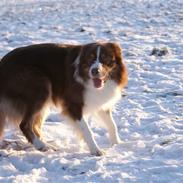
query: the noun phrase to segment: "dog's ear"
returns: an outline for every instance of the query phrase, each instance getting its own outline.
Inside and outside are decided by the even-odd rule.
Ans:
[[[115,54],[116,59],[117,59],[121,61],[122,61],[122,49],[119,43],[116,43],[110,42],[109,45],[113,50]]]
[[[97,45],[97,43],[93,42],[95,43],[91,43],[83,45],[81,50],[81,54],[80,54],[81,56],[81,60],[85,60],[86,57],[87,59],[89,55],[87,54],[92,52],[91,51],[96,49]]]
[[[118,69],[121,68],[121,72],[120,72],[121,74],[121,78],[120,83],[123,87],[124,86],[127,84],[128,80],[128,75],[126,67],[124,62],[123,59],[121,46],[117,43],[109,43],[109,44],[112,48],[115,54],[115,57],[117,62],[116,62],[118,66]]]

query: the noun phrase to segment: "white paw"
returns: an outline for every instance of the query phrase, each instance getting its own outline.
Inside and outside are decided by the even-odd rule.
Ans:
[[[49,148],[51,147],[49,147],[45,145],[45,146],[38,149],[40,151],[45,152],[51,149]]]
[[[92,155],[99,156],[105,155],[105,152],[99,149],[95,149],[97,150],[92,150],[91,153]]]
[[[38,138],[36,138],[33,140],[33,144],[36,149],[42,151],[48,151],[49,149],[49,147],[43,142]]]
[[[121,144],[122,142],[122,141],[119,137],[117,138],[111,139],[111,142],[112,146],[116,144]]]

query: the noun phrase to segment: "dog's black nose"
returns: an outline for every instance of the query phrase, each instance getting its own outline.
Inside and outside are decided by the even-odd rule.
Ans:
[[[94,76],[98,76],[99,74],[99,69],[97,68],[93,68],[91,71],[92,75]]]

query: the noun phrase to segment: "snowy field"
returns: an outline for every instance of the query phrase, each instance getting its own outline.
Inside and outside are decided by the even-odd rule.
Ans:
[[[58,147],[58,151],[39,152],[29,144],[18,130],[10,128],[6,129],[5,137],[6,141],[2,143],[0,151],[0,182],[5,183],[11,182],[16,183],[41,183],[88,182],[129,183],[133,182],[144,183],[183,183],[183,177],[183,0],[92,0],[49,0],[10,0],[0,0],[0,57],[16,47],[36,43],[50,42],[71,43],[87,43],[99,40],[110,40],[119,42],[123,49],[123,53],[129,74],[129,83],[122,95],[124,96],[115,107],[113,112],[123,143],[110,148],[107,131],[96,124],[94,120],[90,121],[96,139],[101,148],[105,149],[106,155],[102,157],[90,156],[85,144],[81,144],[75,137],[74,133],[62,118],[52,109],[43,129],[45,139]]]

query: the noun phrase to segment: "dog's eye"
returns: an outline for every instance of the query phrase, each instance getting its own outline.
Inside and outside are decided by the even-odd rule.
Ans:
[[[103,65],[104,64],[108,66],[111,67],[115,64],[115,61],[114,61],[112,56],[108,55],[104,55],[103,53],[102,58]]]
[[[107,62],[107,66],[112,67],[114,66],[115,62],[116,61],[111,60]]]
[[[103,54],[101,56],[102,60],[109,60],[107,61],[113,60],[113,57],[111,55]]]
[[[105,54],[102,54],[101,57],[102,60],[105,60],[109,57]]]

